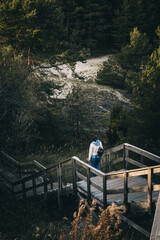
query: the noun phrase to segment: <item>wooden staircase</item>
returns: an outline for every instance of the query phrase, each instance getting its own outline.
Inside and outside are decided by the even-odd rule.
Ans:
[[[105,208],[113,202],[126,205],[129,211],[144,210],[151,214],[155,205],[156,205],[160,188],[160,157],[147,151],[126,143],[110,149],[105,152],[101,161],[101,171],[99,171],[77,157],[72,157],[60,163],[47,168],[35,160],[33,162],[25,163],[20,163],[2,151],[0,153],[0,185],[4,187],[11,194],[13,198],[23,198],[45,196],[52,194],[57,197],[59,205],[60,206],[62,197],[71,193],[75,195],[86,196],[88,200],[96,198],[98,204]],[[95,173],[97,177],[91,177],[91,173]]]

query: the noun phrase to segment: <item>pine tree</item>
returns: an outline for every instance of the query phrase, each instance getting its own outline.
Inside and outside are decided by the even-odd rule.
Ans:
[[[45,59],[50,56],[54,55],[60,52],[63,46],[63,17],[60,9],[57,5],[56,1],[30,0],[26,0],[22,1],[20,0],[16,0],[8,1],[2,0],[0,4],[0,17],[1,21],[0,24],[1,46],[8,46],[12,49],[12,53],[15,59],[18,55],[28,57],[28,64],[30,64],[31,60],[35,59],[39,60],[43,57]]]
[[[123,2],[120,8],[116,10],[115,11],[115,15],[113,19],[113,36],[115,44],[118,48],[120,48],[126,45],[129,41],[129,34],[134,26],[134,22],[133,15],[132,6],[129,0],[123,0]]]

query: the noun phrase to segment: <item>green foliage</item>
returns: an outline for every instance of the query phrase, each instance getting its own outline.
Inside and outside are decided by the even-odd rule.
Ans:
[[[84,94],[84,91],[74,90],[65,101],[52,98],[54,94],[55,85],[51,82],[42,80],[37,73],[36,67],[42,63],[59,61],[71,62],[73,69],[76,60],[84,60],[87,55],[96,51],[99,52],[107,48],[115,47],[122,48],[119,54],[104,64],[103,69],[97,74],[97,83],[108,85],[118,88],[126,88],[126,82],[128,90],[133,91],[133,98],[134,102],[138,108],[143,110],[143,117],[141,114],[141,122],[150,128],[153,122],[158,129],[159,109],[159,99],[158,95],[159,87],[158,83],[159,73],[159,49],[153,53],[149,61],[148,60],[151,51],[158,42],[154,32],[160,22],[159,9],[160,5],[158,0],[147,1],[143,0],[130,1],[126,0],[110,1],[100,0],[86,0],[86,2],[78,0],[22,0],[2,0],[0,4],[0,34],[1,38],[0,43],[0,76],[1,146],[16,146],[24,151],[28,149],[51,149],[66,144],[67,141],[72,142],[83,139],[88,136],[87,134],[93,131],[98,121],[97,109],[94,106],[94,99]],[[151,130],[147,132],[147,138],[158,143],[159,139],[158,136],[159,132],[155,126],[151,134]],[[118,133],[116,139],[123,139],[120,135],[118,128],[114,130]],[[159,38],[159,27],[156,32]],[[118,118],[119,117],[123,111],[119,111]],[[144,122],[144,116],[149,120]],[[152,46],[149,44],[148,35]],[[123,136],[125,133],[121,131]],[[119,126],[120,123],[115,123]]]
[[[148,58],[149,54],[151,51],[151,46],[149,43],[149,41],[145,33],[143,34],[136,28],[134,28],[132,32],[131,30],[130,37],[130,43],[123,47],[120,52],[117,56],[119,64],[120,64],[123,69],[130,70],[134,72],[138,72],[143,66]]]
[[[160,48],[156,49],[151,55],[149,60],[145,68],[142,72],[142,74],[139,78],[134,80],[131,82],[133,86],[133,91],[134,99],[138,107],[148,110],[152,110],[153,112],[157,112],[159,109],[160,98],[159,97],[160,85],[159,81],[160,75]]]
[[[132,141],[138,144],[143,147],[147,147],[148,150],[153,151],[153,150],[159,152],[157,148],[159,141],[160,129],[158,124],[160,117],[160,100],[159,95],[160,87],[159,83],[160,73],[160,48],[155,49],[150,56],[151,48],[146,34],[141,34],[136,27],[130,34],[130,44],[126,45],[117,56],[118,63],[126,73],[126,82],[129,87],[130,85],[130,90],[132,93],[132,99],[135,106],[134,114],[133,119],[130,123],[129,130],[129,134],[132,134]],[[113,122],[112,115],[114,113],[111,113],[111,119],[109,127],[109,135],[108,136],[111,142],[114,143],[118,140],[115,139],[120,139],[118,130],[119,124],[119,116],[123,115],[121,112],[117,114]],[[156,32],[159,36],[159,27]]]
[[[40,150],[42,146],[49,147],[53,146],[54,147],[60,143],[57,140],[58,134],[57,117],[55,114],[54,101],[51,97],[51,90],[55,87],[53,83],[49,85],[49,83],[45,83],[22,62],[18,61],[8,61],[8,64],[5,66],[1,65],[0,68],[1,73],[0,78],[0,102],[1,122],[0,126],[1,134],[0,143],[2,148],[13,151],[13,149],[17,151],[25,153],[26,152],[36,151]]]
[[[115,45],[119,48],[124,47],[129,41],[129,34],[131,30],[134,26],[133,16],[133,12],[132,7],[130,1],[126,0],[123,0],[122,3],[122,4],[119,8],[115,10],[115,15],[113,19],[113,35],[115,43]]]
[[[0,26],[0,30],[1,40],[0,44],[7,47],[7,46],[12,48],[14,54],[14,58],[20,55],[21,56],[28,57],[28,64],[35,59],[38,60],[42,57],[46,60],[49,56],[54,55],[62,51],[62,38],[64,33],[63,22],[63,16],[60,8],[57,4],[57,1],[27,0],[22,1],[20,0],[5,1],[3,0],[0,4],[0,20],[1,18]]]
[[[160,9],[160,5],[159,1],[155,0],[150,1],[148,0],[133,0],[129,1],[127,0],[123,0],[118,7],[114,9],[113,24],[113,31],[112,29],[113,38],[115,46],[119,49],[126,46],[129,42],[129,35],[132,29],[136,27],[143,33],[146,33],[154,45],[155,34],[155,31],[160,21],[160,16],[158,13]]]
[[[66,144],[69,144],[70,146],[74,146],[78,144],[78,146],[85,145],[86,147],[86,140],[90,139],[90,136],[94,128],[94,126],[95,120],[91,117],[94,116],[95,110],[95,99],[90,99],[94,97],[86,90],[84,90],[77,86],[74,86],[71,93],[68,95],[65,101],[63,108],[64,117],[65,121],[64,130],[65,134],[65,138]]]
[[[151,55],[149,60],[142,73],[138,78],[132,79],[131,83],[133,88],[133,99],[137,107],[137,108],[141,109],[141,113],[143,117],[143,125],[142,129],[145,128],[146,130],[146,140],[153,143],[157,145],[159,142],[160,129],[158,124],[160,117],[160,96],[159,98],[160,85],[159,81],[160,77],[160,48],[156,49]]]
[[[96,81],[98,84],[110,86],[116,88],[124,89],[125,87],[125,73],[123,69],[118,64],[115,57],[110,57],[108,61],[104,62],[103,65],[102,69],[97,73],[97,77]]]
[[[110,119],[108,126],[107,135],[108,141],[111,147],[119,143],[121,143],[125,142],[125,140],[128,134],[130,123],[131,125],[130,116],[130,110],[126,108],[123,108],[121,105],[117,104],[112,110],[111,112]]]
[[[104,85],[112,86],[112,87],[125,89],[126,87],[129,91],[130,89],[130,81],[131,81],[137,77],[146,63],[148,58],[151,51],[151,46],[147,37],[146,34],[142,34],[137,28],[134,28],[132,32],[131,30],[130,37],[130,43],[123,47],[119,53],[109,58],[109,60],[103,64],[103,68],[98,72],[97,77],[97,83]]]

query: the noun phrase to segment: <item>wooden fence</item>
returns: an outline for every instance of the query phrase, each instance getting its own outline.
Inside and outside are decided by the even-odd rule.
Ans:
[[[122,164],[123,169],[128,169],[128,164],[135,166],[139,168],[143,168],[151,165],[160,164],[160,157],[147,151],[132,145],[127,143],[125,143],[120,145],[107,150],[108,151],[105,151],[103,158],[104,158],[103,167],[105,167],[106,171],[106,172],[110,172],[112,166],[119,163],[123,163]],[[133,158],[134,156],[134,160]]]
[[[64,194],[68,190],[72,190],[76,196],[78,190],[77,186],[77,182],[82,180],[86,182],[87,186],[87,195],[88,199],[92,198],[91,186],[95,187],[98,190],[103,193],[103,199],[102,204],[104,208],[107,206],[107,195],[112,194],[123,194],[124,198],[123,203],[128,206],[128,194],[135,192],[147,192],[148,198],[148,207],[151,212],[152,205],[152,191],[160,191],[160,184],[158,183],[153,185],[153,177],[160,173],[160,165],[153,165],[153,162],[160,164],[160,157],[144,150],[136,147],[132,145],[126,143],[105,151],[103,159],[105,159],[104,165],[106,169],[110,170],[111,166],[120,162],[122,162],[124,171],[114,172],[105,172],[99,171],[77,157],[73,157],[66,160],[60,163],[47,168],[42,165],[36,161],[31,162],[33,163],[21,164],[13,159],[3,152],[1,152],[1,160],[2,164],[11,165],[11,167],[14,167],[19,174],[19,179],[12,181],[6,179],[10,185],[10,190],[14,195],[23,196],[23,198],[30,196],[36,196],[40,194],[46,194],[50,192],[58,192],[58,198]],[[130,188],[128,186],[128,179],[133,176],[142,176],[147,178],[148,183],[146,186],[140,187],[139,186]],[[123,189],[107,189],[107,180],[116,178],[123,179]],[[95,182],[91,176],[91,173],[94,173],[102,179],[103,184],[100,186]],[[152,166],[146,166],[141,162],[142,158],[146,158],[150,160]],[[135,160],[129,156],[132,151],[135,154],[140,156],[140,161],[137,161],[137,156]],[[140,168],[136,169],[126,170],[128,163]],[[114,155],[114,158],[111,156]],[[26,176],[23,174],[26,173]]]

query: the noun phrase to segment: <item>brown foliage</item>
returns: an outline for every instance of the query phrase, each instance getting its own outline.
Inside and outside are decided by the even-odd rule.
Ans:
[[[98,221],[97,226],[93,225],[92,223],[93,213],[96,207],[96,200],[93,200],[90,208],[87,211],[86,208],[87,204],[85,200],[82,199],[79,204],[79,208],[78,213],[74,213],[74,220],[72,223],[72,230],[69,235],[68,237],[65,235],[61,236],[61,240],[64,239],[83,240],[87,239],[88,240],[117,240],[120,235],[122,231],[119,227],[121,221],[119,216],[118,213],[124,213],[126,210],[124,206],[117,206],[117,205],[113,203],[104,210],[100,208],[101,213]]]

